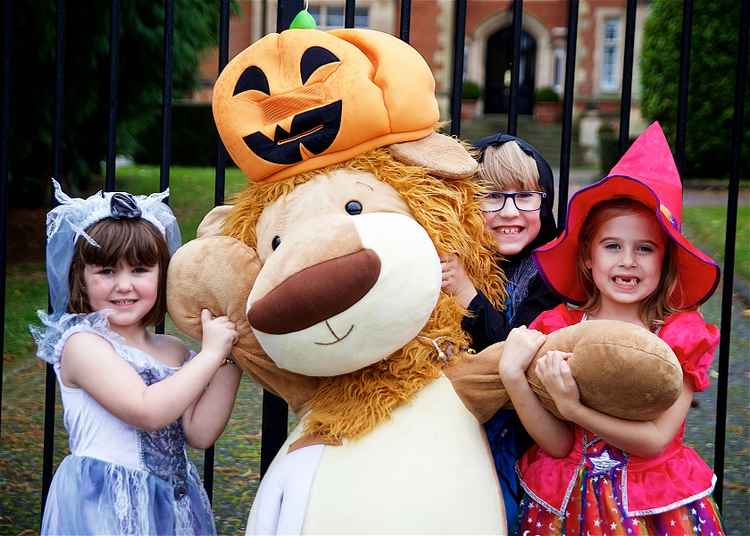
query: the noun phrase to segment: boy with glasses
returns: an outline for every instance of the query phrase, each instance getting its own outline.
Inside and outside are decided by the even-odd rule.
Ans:
[[[504,134],[497,134],[482,139],[475,145],[480,151],[480,165],[477,179],[485,193],[480,203],[484,216],[486,229],[494,237],[497,248],[497,260],[507,276],[507,297],[503,310],[496,309],[468,278],[458,257],[451,254],[442,258],[443,290],[452,295],[470,313],[464,318],[463,327],[471,336],[474,350],[479,352],[491,344],[505,340],[512,328],[531,323],[539,313],[554,307],[561,302],[543,279],[531,257],[531,251],[556,237],[558,232],[553,213],[554,195],[554,182],[550,166],[536,149],[520,138]],[[509,530],[512,535],[517,522],[518,506],[522,493],[514,468],[515,463],[532,443],[514,411],[500,409],[485,425],[504,497]]]

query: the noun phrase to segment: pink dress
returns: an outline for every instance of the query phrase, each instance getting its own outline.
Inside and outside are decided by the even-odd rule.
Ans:
[[[629,454],[607,443],[581,427],[575,425],[575,443],[569,454],[563,458],[554,458],[535,445],[519,461],[517,468],[527,497],[522,504],[521,532],[528,530],[533,534],[603,534],[632,536],[642,534],[683,534],[686,529],[692,534],[723,534],[715,505],[710,497],[716,478],[712,471],[695,451],[683,444],[685,422],[662,454],[651,459]],[[666,319],[658,334],[674,351],[682,367],[684,376],[694,391],[703,391],[708,385],[708,372],[719,338],[717,327],[706,323],[697,311],[673,314]],[[548,333],[581,321],[584,312],[562,305],[541,314],[529,327]]]

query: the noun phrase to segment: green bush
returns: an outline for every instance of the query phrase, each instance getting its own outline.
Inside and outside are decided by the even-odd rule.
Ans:
[[[209,103],[188,103],[173,104],[172,111],[171,163],[175,165],[190,166],[215,166],[217,155],[217,144],[218,136]],[[162,147],[162,139],[161,114],[160,110],[154,112],[153,117],[158,119],[151,127],[145,130],[139,141],[139,148],[132,154],[136,163],[157,165],[161,163]]]
[[[472,80],[464,80],[462,87],[462,100],[476,100],[480,98],[482,93],[481,86],[476,82]]]
[[[598,131],[599,157],[599,165],[602,176],[607,175],[618,159],[619,155],[618,138],[618,134],[611,125],[604,122]]]
[[[560,98],[559,94],[551,87],[540,87],[535,93],[535,102],[559,102]]]
[[[737,50],[741,2],[734,0],[715,0],[694,3],[693,12],[686,146],[686,177],[719,177],[728,175],[735,85],[737,66]],[[642,86],[642,114],[650,120],[659,120],[670,140],[675,141],[676,132],[683,2],[679,0],[654,0],[650,6],[650,14],[645,25],[641,60]],[[750,158],[741,158],[744,177],[750,172]],[[744,125],[750,125],[750,105],[745,104]],[[743,145],[750,148],[750,129],[745,128]],[[750,87],[746,87],[745,102],[750,104]]]
[[[51,174],[55,95],[55,38],[56,2],[52,0],[17,0],[13,2],[10,91],[11,97],[9,156],[9,201],[12,206],[43,206],[49,202],[49,178]],[[106,158],[108,145],[109,91],[110,68],[109,55],[110,2],[67,2],[66,7],[64,102],[61,147],[62,177],[75,194],[86,188]],[[163,38],[164,4],[150,0],[122,1],[120,17],[116,154],[130,155],[137,149],[142,135],[153,126],[160,116],[163,81]],[[202,51],[216,43],[219,9],[204,0],[179,0],[174,11],[174,39],[172,85],[175,99],[188,94],[196,85]]]

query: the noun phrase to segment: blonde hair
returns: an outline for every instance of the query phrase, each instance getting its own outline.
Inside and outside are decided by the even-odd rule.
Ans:
[[[499,309],[505,300],[505,276],[494,260],[495,245],[493,239],[484,229],[484,220],[477,201],[478,185],[470,179],[445,181],[431,176],[424,167],[406,165],[395,160],[387,149],[379,148],[343,163],[268,184],[252,184],[237,197],[234,208],[225,222],[224,233],[256,248],[256,225],[264,208],[317,175],[343,168],[372,173],[378,179],[394,188],[406,202],[414,218],[427,232],[439,254],[454,253],[462,259],[467,273],[477,288]],[[430,341],[439,339],[444,350],[460,350],[469,347],[469,336],[461,329],[461,322],[466,312],[453,298],[441,292],[436,306],[420,335],[386,358],[361,370],[332,378],[322,378],[320,385],[309,402],[310,412],[306,420],[306,433],[334,442],[362,436],[389,417],[394,409],[408,400],[427,383],[439,376],[443,365],[436,360],[436,352]]]
[[[594,283],[591,271],[585,264],[591,257],[592,241],[597,231],[604,222],[616,217],[626,215],[648,215],[655,218],[653,211],[643,204],[630,198],[615,198],[598,203],[590,211],[581,229],[576,259],[577,277],[588,299],[578,307],[588,313],[596,311],[600,305],[601,293]],[[663,232],[666,246],[662,264],[659,284],[652,294],[639,303],[639,316],[644,325],[651,329],[661,325],[666,317],[685,308],[670,304],[670,300],[678,286],[678,279],[675,244],[667,234]]]
[[[539,173],[535,159],[524,153],[515,141],[510,141],[500,145],[495,145],[487,147],[484,152],[482,161],[479,165],[477,180],[484,191],[501,191],[512,189],[523,191],[541,191]]]

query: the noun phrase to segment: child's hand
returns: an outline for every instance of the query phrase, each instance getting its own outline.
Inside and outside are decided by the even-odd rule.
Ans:
[[[234,323],[229,320],[227,316],[222,316],[214,318],[211,312],[206,309],[201,310],[202,334],[202,351],[210,351],[224,358],[230,351],[233,345],[237,342],[238,334]]]
[[[465,271],[464,266],[456,254],[449,254],[441,257],[442,281],[441,288],[448,294],[454,296],[462,306],[467,307],[476,294],[476,290]]]
[[[499,374],[503,381],[515,381],[524,376],[529,364],[536,353],[546,339],[546,335],[538,331],[528,329],[524,326],[512,329],[505,342],[499,364]]]
[[[580,404],[580,394],[576,383],[572,375],[567,359],[574,354],[558,351],[549,351],[537,361],[535,371],[555,403],[560,414],[565,418],[569,418],[572,408]]]

